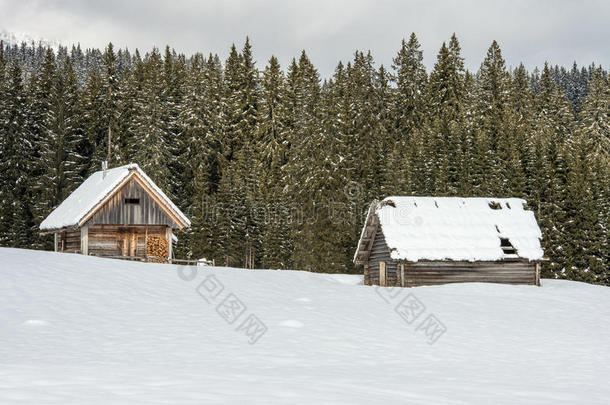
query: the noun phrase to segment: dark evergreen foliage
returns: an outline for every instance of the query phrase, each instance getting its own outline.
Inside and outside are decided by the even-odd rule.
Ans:
[[[524,197],[540,222],[547,261],[542,275],[610,285],[610,82],[606,71],[597,66],[563,68],[547,65],[530,73],[521,65],[509,72],[498,44],[493,41],[477,73],[465,71],[460,45],[455,35],[440,47],[434,67],[428,76],[418,38],[413,34],[403,40],[390,69],[375,66],[371,53],[356,51],[351,61],[339,63],[333,76],[323,81],[304,50],[284,71],[274,56],[259,70],[248,38],[240,52],[234,45],[224,64],[214,55],[196,54],[188,58],[167,47],[163,54],[155,49],[143,56],[126,50],[63,48],[54,51],[35,43],[0,47],[0,246],[50,248],[50,241],[38,235],[37,227],[41,220],[106,159],[113,165],[137,162],[192,219],[192,229],[180,236],[175,251],[179,256],[204,257],[226,265],[335,272],[355,271],[351,260],[369,202],[389,195],[508,196]]]

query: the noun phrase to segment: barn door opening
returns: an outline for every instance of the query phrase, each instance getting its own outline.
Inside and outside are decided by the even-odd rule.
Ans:
[[[386,262],[380,262],[379,265],[379,285],[382,286],[386,286],[387,273],[386,270]]]

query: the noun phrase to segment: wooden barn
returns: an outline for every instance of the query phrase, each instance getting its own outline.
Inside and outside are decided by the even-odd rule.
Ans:
[[[498,199],[486,198],[430,197],[390,197],[372,203],[365,222],[354,258],[355,264],[364,266],[365,285],[398,286],[407,287],[462,282],[484,282],[540,285],[539,271],[543,253],[540,243],[541,233],[533,212],[526,210],[524,200],[516,198]]]
[[[84,182],[40,224],[41,233],[53,233],[55,237],[55,251],[110,257],[150,258],[172,258],[172,242],[175,232],[184,230],[190,226],[190,221],[138,166],[136,163],[100,171],[93,174]]]

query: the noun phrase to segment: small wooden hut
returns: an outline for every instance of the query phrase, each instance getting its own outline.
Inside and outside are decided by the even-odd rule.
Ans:
[[[167,196],[142,170],[136,163],[100,171],[93,174],[86,180],[40,224],[41,233],[53,233],[55,237],[55,251],[110,257],[150,258],[172,258],[172,242],[175,232],[184,230],[190,226],[190,221],[173,203]]]
[[[364,281],[366,285],[397,286],[404,287],[462,282],[486,282],[540,285],[539,271],[543,253],[540,243],[541,232],[533,213],[525,209],[525,201],[517,198],[497,199],[485,198],[431,197],[389,197],[372,203],[365,222],[354,258],[355,264],[364,266]]]

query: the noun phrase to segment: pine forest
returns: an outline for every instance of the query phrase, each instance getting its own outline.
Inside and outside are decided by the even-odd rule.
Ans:
[[[175,257],[215,259],[216,264],[252,268],[297,269],[332,273],[359,272],[351,263],[370,202],[391,195],[517,197],[525,199],[541,225],[546,258],[541,276],[610,285],[610,79],[606,70],[597,65],[561,67],[547,64],[532,70],[508,66],[497,43],[493,40],[477,72],[466,71],[459,42],[455,34],[439,47],[433,69],[424,67],[423,52],[415,34],[403,40],[389,67],[376,64],[370,52],[356,51],[350,61],[338,62],[332,77],[322,78],[304,50],[285,67],[274,57],[263,63],[255,61],[251,41],[232,47],[226,61],[213,54],[185,56],[169,48],[133,52],[108,45],[105,49],[49,48],[37,43],[0,46],[0,246],[52,250],[53,238],[39,235],[38,224],[106,159],[110,168],[132,162],[138,164],[192,220],[191,230],[178,235]]]

